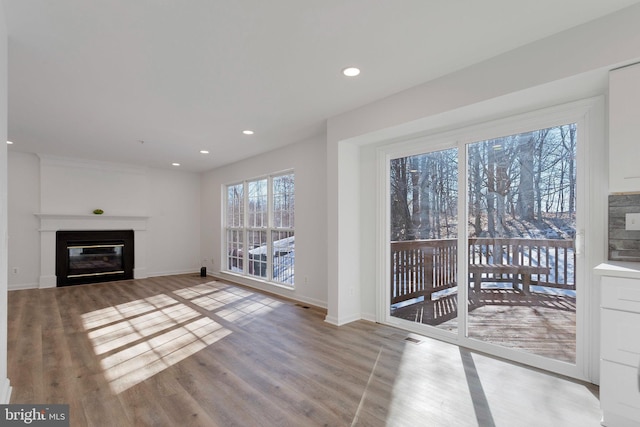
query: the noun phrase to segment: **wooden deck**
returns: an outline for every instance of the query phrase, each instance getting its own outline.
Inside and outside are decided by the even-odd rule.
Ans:
[[[511,348],[519,349],[527,352],[568,362],[575,363],[576,343],[576,303],[575,298],[535,293],[527,294],[511,289],[482,289],[478,299],[471,303],[469,317],[469,337]],[[421,302],[393,310],[392,316],[452,331],[457,331],[457,294],[434,301]]]
[[[474,289],[480,289],[484,283],[509,283],[514,287],[519,287],[527,293],[531,284],[550,288],[575,291],[575,279],[574,275],[575,257],[574,242],[569,240],[530,239],[513,238],[470,238],[467,257],[470,283],[474,284]],[[391,304],[401,303],[421,297],[430,300],[432,294],[457,287],[460,281],[458,277],[457,239],[434,239],[391,242],[390,271],[390,298]]]

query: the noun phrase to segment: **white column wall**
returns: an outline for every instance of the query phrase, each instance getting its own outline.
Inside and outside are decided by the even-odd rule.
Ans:
[[[146,261],[147,275],[151,276],[168,275],[199,271],[201,266],[200,245],[200,217],[201,213],[200,188],[200,174],[182,172],[177,170],[148,169],[148,198],[147,213],[149,217],[146,235],[147,243],[147,257]]]
[[[7,31],[3,6],[0,2],[0,404],[8,403],[10,398],[11,390],[7,369],[7,283],[8,237],[7,188],[7,150],[5,142],[7,138],[7,67],[8,48],[7,43]]]
[[[35,288],[39,287],[40,269],[40,235],[38,231],[40,224],[39,218],[33,214],[40,211],[40,178],[39,159],[35,154],[10,151],[8,158],[8,184],[9,206],[8,210],[9,232],[9,251],[8,255],[9,275],[8,281],[10,289]]]

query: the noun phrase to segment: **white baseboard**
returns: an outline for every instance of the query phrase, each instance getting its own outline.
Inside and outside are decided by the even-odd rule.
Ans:
[[[210,272],[206,275],[217,279],[222,280],[270,293],[305,304],[320,308],[327,309],[327,302],[295,294],[294,290],[283,286],[279,286],[268,282],[251,280],[250,278],[240,277],[230,274],[226,274],[218,272]]]
[[[146,273],[145,279],[146,278],[152,277],[169,276],[187,274],[199,274],[199,268],[197,271],[194,269],[190,269],[186,270],[178,270],[159,272],[152,272]]]
[[[57,278],[54,274],[50,276],[40,276],[39,281],[39,288],[43,289],[46,288],[53,288],[57,287]]]
[[[353,314],[355,315],[346,316],[338,318],[339,317],[331,316],[326,316],[325,318],[325,322],[332,324],[336,326],[342,326],[347,324],[358,320],[362,320],[362,319],[361,315]]]
[[[299,302],[320,308],[325,309],[327,308],[327,306],[326,302],[325,302],[311,298],[296,296],[292,298]],[[287,298],[291,298],[293,297],[289,297]]]
[[[149,277],[149,276],[147,273],[146,268],[134,268],[133,273],[134,279],[143,279]]]
[[[23,284],[9,284],[8,287],[8,291],[21,290],[34,289],[38,289],[40,284],[36,283],[25,283]]]
[[[361,319],[375,323],[377,322],[376,315],[374,314],[366,313],[362,313],[361,315]]]
[[[0,379],[0,404],[9,404],[12,389],[11,388],[9,379],[4,378],[6,379]]]
[[[338,322],[338,319],[334,316],[328,316],[328,314],[325,318],[325,322],[326,322],[335,326],[340,326]]]

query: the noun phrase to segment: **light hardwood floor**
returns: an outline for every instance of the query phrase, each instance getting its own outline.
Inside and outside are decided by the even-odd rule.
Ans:
[[[600,413],[596,387],[491,358],[458,347],[362,320],[338,328],[324,322],[325,311],[194,274],[42,290],[25,290],[9,292],[9,375],[13,388],[12,403],[69,403],[72,426],[437,426],[599,426]],[[420,338],[420,343],[409,342],[406,337]]]

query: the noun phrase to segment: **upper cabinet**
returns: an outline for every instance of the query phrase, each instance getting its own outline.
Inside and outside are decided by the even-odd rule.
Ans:
[[[609,191],[613,193],[640,192],[640,63],[625,67],[609,72],[609,179]]]

